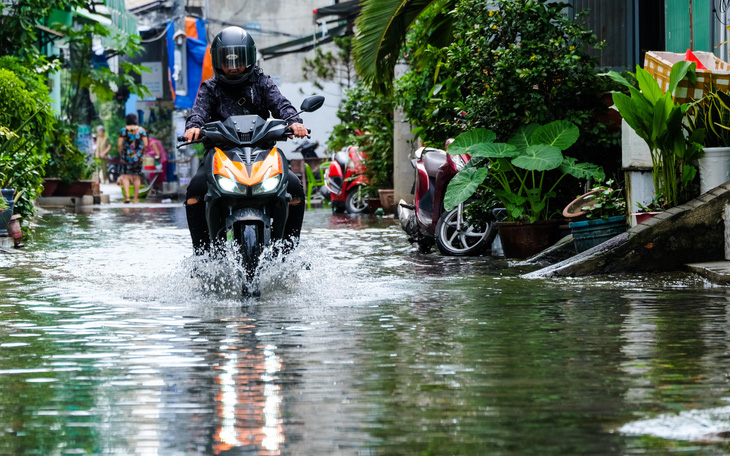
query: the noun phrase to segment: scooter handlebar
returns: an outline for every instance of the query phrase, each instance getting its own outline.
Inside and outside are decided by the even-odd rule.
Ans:
[[[283,135],[286,137],[293,136],[294,134],[291,128],[289,127],[287,127]],[[311,139],[311,129],[307,128],[307,136],[305,136],[309,139]]]

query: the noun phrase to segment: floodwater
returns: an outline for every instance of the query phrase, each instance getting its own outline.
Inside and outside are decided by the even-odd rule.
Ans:
[[[225,286],[226,264],[209,266],[224,278],[209,286],[190,275],[194,265],[183,209],[175,204],[124,205],[111,203],[84,215],[59,211],[45,214],[22,255],[0,255],[0,454],[37,455],[547,455],[730,454],[730,293],[686,274],[526,281],[508,262],[487,257],[464,259],[418,254],[392,218],[334,216],[326,208],[307,212],[301,247],[287,262],[268,264],[262,276],[262,298],[243,300]]]

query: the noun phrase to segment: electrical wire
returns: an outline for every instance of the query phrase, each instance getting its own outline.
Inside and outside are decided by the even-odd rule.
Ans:
[[[148,43],[156,41],[160,39],[165,36],[168,30],[173,23],[173,21],[169,21],[163,32],[160,33],[160,34],[153,38],[148,39],[144,39],[139,42],[143,43]]]
[[[730,25],[730,22],[728,22],[728,14],[727,14],[730,9],[730,0],[714,0],[713,8],[713,12],[718,21],[722,24],[726,26]]]

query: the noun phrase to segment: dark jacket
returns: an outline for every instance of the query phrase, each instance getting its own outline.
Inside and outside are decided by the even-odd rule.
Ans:
[[[218,120],[223,121],[233,115],[240,115],[255,114],[265,119],[272,117],[281,120],[298,112],[281,93],[270,77],[264,73],[259,67],[255,67],[254,71],[249,80],[242,84],[233,88],[220,83],[214,78],[208,79],[201,84],[195,103],[186,121],[186,130],[192,128],[201,128],[205,123]],[[288,120],[290,125],[296,122],[303,122],[298,115]]]

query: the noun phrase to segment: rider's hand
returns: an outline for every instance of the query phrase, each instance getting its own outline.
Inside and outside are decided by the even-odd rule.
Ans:
[[[307,129],[303,124],[299,123],[295,123],[290,126],[294,136],[298,138],[303,138],[307,136],[309,134]]]
[[[184,134],[184,137],[188,143],[198,139],[201,130],[198,128],[191,128],[187,130],[186,130]]]

